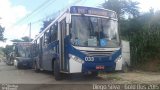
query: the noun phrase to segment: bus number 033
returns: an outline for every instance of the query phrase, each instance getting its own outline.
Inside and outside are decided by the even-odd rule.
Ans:
[[[94,61],[94,57],[85,57],[85,61]]]

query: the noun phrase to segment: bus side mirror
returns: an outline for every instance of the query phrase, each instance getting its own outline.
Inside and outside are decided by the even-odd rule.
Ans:
[[[69,24],[71,23],[71,15],[68,13],[67,12],[66,19],[66,23]]]

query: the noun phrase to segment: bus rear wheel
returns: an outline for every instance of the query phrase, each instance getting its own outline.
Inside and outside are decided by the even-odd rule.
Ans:
[[[61,77],[62,75],[60,72],[60,66],[58,60],[55,60],[54,63],[54,74],[55,80],[61,80],[63,78]]]
[[[40,72],[40,69],[38,69],[36,62],[32,65],[35,65],[33,67],[35,72],[38,72],[36,73]]]

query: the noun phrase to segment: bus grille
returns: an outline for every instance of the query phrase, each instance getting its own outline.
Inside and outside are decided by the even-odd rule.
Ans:
[[[87,55],[88,56],[109,56],[115,51],[80,51],[83,53]]]

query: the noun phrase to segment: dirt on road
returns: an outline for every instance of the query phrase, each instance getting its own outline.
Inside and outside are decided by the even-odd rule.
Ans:
[[[100,78],[101,77],[104,79],[108,80],[115,81],[115,83],[120,84],[127,84],[125,83],[133,84],[142,83],[151,84],[155,83],[156,84],[160,84],[160,73],[158,72],[150,72],[136,71],[131,71],[133,72],[123,73],[112,73],[104,74],[100,74]]]
[[[113,73],[100,73],[98,77],[94,78],[78,76],[79,75],[74,76],[70,76],[67,78],[61,81],[58,81],[54,80],[54,74],[53,76],[51,72],[46,72],[36,73],[32,70],[19,70],[14,67],[15,66],[9,66],[2,62],[0,64],[0,83],[11,83],[28,84],[86,84],[103,83],[114,83],[118,84],[133,83],[159,83],[160,85],[160,72],[152,72],[134,71],[126,73],[117,72]]]
[[[84,77],[77,75],[70,76],[60,81],[56,81],[54,78],[54,75],[50,72],[46,72],[36,73],[32,70],[19,70],[17,69],[13,66],[9,66],[2,62],[0,64],[0,84],[26,84],[23,86],[27,89],[17,89],[20,90],[52,90],[52,88],[56,87],[57,89],[58,90],[83,90],[81,89],[84,88],[92,88],[94,84],[160,84],[160,73],[156,72],[152,72],[134,71],[126,73],[117,72],[113,73],[100,73],[98,77],[92,78],[94,77]],[[77,88],[76,84],[77,85],[81,85],[82,87],[82,88],[75,89],[73,88]],[[73,89],[69,89],[68,89],[65,87],[71,88]],[[83,89],[84,90],[89,90],[87,89]],[[33,86],[33,89],[29,89],[32,88]],[[84,85],[86,87],[83,87]],[[69,84],[70,86],[67,85]],[[63,89],[64,88],[66,89]]]

